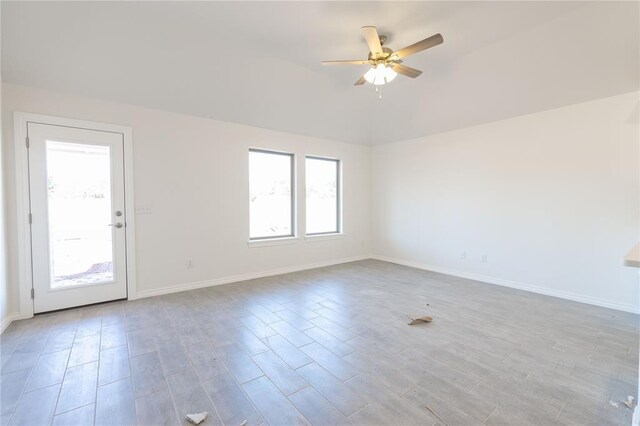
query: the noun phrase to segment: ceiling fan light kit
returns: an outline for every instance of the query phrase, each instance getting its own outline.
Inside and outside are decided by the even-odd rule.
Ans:
[[[376,91],[380,94],[381,92],[378,87],[390,82],[399,74],[412,78],[418,77],[423,72],[402,64],[402,59],[419,52],[443,43],[443,38],[441,34],[436,34],[411,45],[395,51],[383,45],[386,40],[386,36],[378,34],[376,27],[372,26],[363,26],[362,30],[370,51],[367,60],[350,60],[328,61],[321,62],[324,65],[371,65],[370,69],[356,81],[355,85],[362,85],[366,82],[370,83],[376,86]]]
[[[382,63],[379,63],[364,74],[364,77],[366,81],[375,85],[383,85],[393,80],[398,74],[391,68],[387,66]]]

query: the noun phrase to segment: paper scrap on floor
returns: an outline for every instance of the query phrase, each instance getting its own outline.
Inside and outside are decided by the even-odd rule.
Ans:
[[[186,419],[191,423],[195,425],[197,425],[203,422],[207,418],[208,414],[209,413],[205,411],[200,413],[188,414],[186,415]]]
[[[623,401],[623,402],[628,408],[633,409],[635,405],[634,402],[634,397],[629,395],[626,401]]]
[[[430,316],[416,317],[408,315],[408,317],[412,320],[407,324],[409,325],[413,325],[430,322],[434,319]]]

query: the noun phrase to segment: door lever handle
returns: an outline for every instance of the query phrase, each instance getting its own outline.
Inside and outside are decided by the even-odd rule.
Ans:
[[[114,224],[110,224],[107,226],[112,226],[118,228],[122,228],[123,226],[123,224],[119,222]]]

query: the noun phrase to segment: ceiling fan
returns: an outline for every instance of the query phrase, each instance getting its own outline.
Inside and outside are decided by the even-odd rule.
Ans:
[[[370,51],[367,60],[351,60],[323,61],[322,65],[371,65],[370,69],[355,82],[355,85],[363,85],[366,81],[377,86],[383,85],[393,80],[397,74],[401,74],[411,78],[416,78],[423,72],[402,64],[404,58],[443,43],[443,37],[439,33],[401,49],[394,51],[384,45],[387,36],[379,35],[375,26],[363,26],[362,29]]]

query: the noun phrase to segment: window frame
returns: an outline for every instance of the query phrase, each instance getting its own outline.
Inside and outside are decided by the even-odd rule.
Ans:
[[[295,170],[296,158],[295,153],[259,148],[248,148],[249,157],[252,152],[266,154],[286,156],[290,158],[290,178],[291,186],[290,190],[291,198],[290,196],[291,228],[291,232],[288,234],[273,236],[251,237],[251,202],[250,198],[251,192],[251,182],[249,178],[249,242],[266,242],[270,240],[284,240],[297,238],[297,229],[296,206],[297,201],[296,192],[297,191]],[[251,172],[249,160],[248,172],[250,177]]]
[[[308,212],[307,208],[306,183],[306,173],[307,159],[316,160],[327,161],[336,163],[336,230],[323,232],[308,233],[305,228],[305,237],[317,237],[324,236],[341,235],[343,231],[342,209],[343,207],[342,198],[342,161],[337,158],[327,157],[312,155],[306,155],[305,158],[305,227],[306,229]]]

